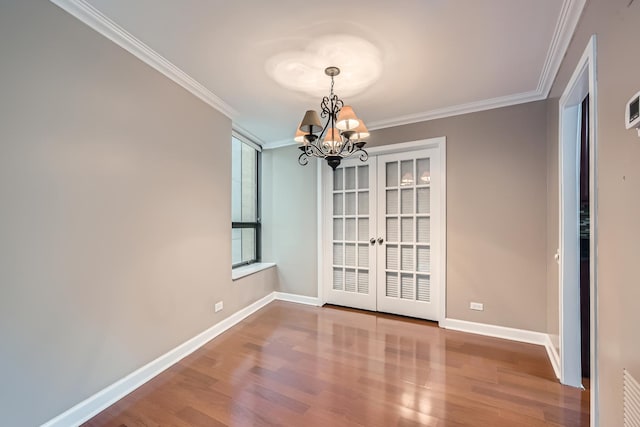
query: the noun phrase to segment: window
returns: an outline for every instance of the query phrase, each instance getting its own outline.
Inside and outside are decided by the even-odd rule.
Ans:
[[[253,263],[260,260],[260,239],[261,231],[259,205],[259,158],[260,154],[257,146],[233,136],[232,141],[232,266],[236,267]]]

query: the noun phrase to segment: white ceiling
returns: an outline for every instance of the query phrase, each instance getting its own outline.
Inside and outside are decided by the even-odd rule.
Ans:
[[[86,0],[96,9],[201,84],[234,110],[233,122],[267,144],[291,139],[305,109],[319,109],[319,94],[328,93],[330,80],[321,71],[325,66],[338,65],[344,72],[336,78],[336,91],[371,128],[379,127],[544,98],[554,76],[553,61],[562,59],[557,40],[570,38],[573,27],[565,25],[567,11],[573,0],[363,0],[314,2],[287,0],[250,0],[238,1],[204,0],[163,1],[150,0]],[[283,86],[275,78],[290,82],[297,72],[304,73],[313,95]],[[329,52],[322,51],[330,43]]]

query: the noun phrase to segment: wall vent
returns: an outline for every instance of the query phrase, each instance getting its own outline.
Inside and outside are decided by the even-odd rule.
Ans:
[[[640,427],[640,385],[628,370],[624,369],[624,427]]]

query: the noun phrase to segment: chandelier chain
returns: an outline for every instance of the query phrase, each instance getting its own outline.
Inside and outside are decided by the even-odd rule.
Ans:
[[[335,77],[331,76],[331,84],[330,93],[332,99],[334,95],[334,78]]]

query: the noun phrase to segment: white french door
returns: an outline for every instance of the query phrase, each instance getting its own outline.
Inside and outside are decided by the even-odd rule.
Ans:
[[[381,311],[434,320],[439,320],[440,316],[439,281],[437,269],[439,259],[438,230],[439,195],[438,184],[439,166],[435,149],[416,152],[401,153],[379,156],[377,160],[378,168],[378,184],[377,198],[378,202],[379,234],[384,243],[378,247],[377,262],[377,274],[379,281],[377,288],[377,310]]]
[[[440,320],[442,281],[440,262],[442,255],[440,205],[441,201],[440,186],[441,173],[438,147],[415,151],[373,156],[365,163],[353,158],[345,161],[333,173],[329,168],[324,177],[325,205],[329,211],[325,218],[325,229],[331,233],[325,240],[329,247],[325,247],[325,278],[324,289],[326,302],[346,306],[392,313],[433,320]]]
[[[347,159],[333,172],[329,167],[325,173],[325,196],[330,214],[324,217],[330,219],[330,223],[325,225],[327,230],[331,231],[331,244],[328,251],[326,274],[329,280],[325,290],[327,302],[367,310],[376,310],[376,300],[375,239],[370,241],[376,233],[375,160],[369,159],[365,164],[357,159]]]

